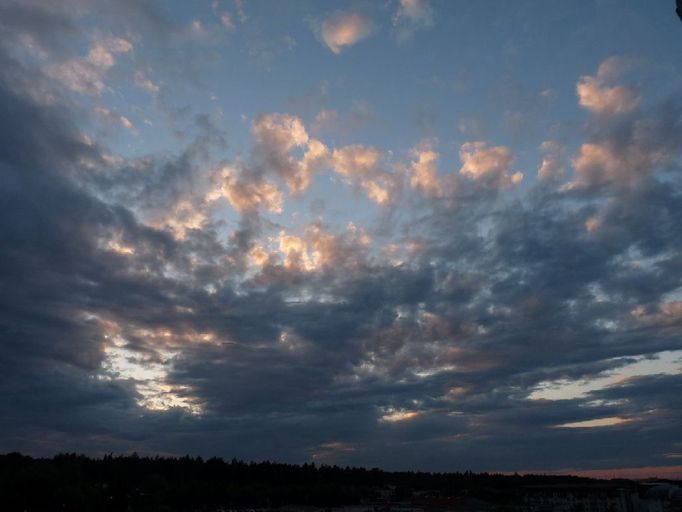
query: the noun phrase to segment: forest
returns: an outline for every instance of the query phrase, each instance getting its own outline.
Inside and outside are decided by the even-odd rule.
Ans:
[[[98,459],[76,454],[62,454],[49,458],[36,458],[16,453],[0,455],[0,507],[4,510],[93,510],[114,511],[129,510],[180,511],[249,508],[273,509],[288,505],[309,506],[324,508],[356,504],[377,504],[382,496],[379,491],[389,489],[391,501],[407,501],[415,494],[444,497],[471,496],[491,504],[495,510],[508,510],[516,503],[523,486],[587,482],[591,480],[574,476],[512,475],[466,472],[444,473],[418,472],[392,472],[375,469],[308,464],[299,465],[268,462],[226,461],[220,458],[141,456],[137,454],[125,455],[106,455]]]

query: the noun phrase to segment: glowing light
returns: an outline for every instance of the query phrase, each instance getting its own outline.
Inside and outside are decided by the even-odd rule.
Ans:
[[[125,255],[132,255],[135,253],[135,249],[131,246],[127,246],[119,242],[114,240],[110,240],[106,245],[107,249],[118,254]]]
[[[596,419],[574,422],[567,423],[561,424],[556,426],[556,428],[595,428],[615,426],[621,424],[628,423],[630,420],[618,417],[608,417]]]
[[[585,225],[585,229],[590,233],[594,232],[599,229],[600,225],[601,227],[601,222],[599,218],[595,216],[593,216],[586,220]]]
[[[643,356],[639,356],[636,362],[628,364],[609,372],[603,372],[596,377],[580,380],[571,380],[563,379],[541,382],[528,397],[533,400],[556,400],[580,398],[584,397],[591,392],[621,384],[631,378],[641,376],[661,374],[673,375],[681,373],[682,350],[664,351],[647,358]]]
[[[214,333],[199,333],[192,331],[179,336],[167,328],[151,329],[131,329],[130,332],[137,337],[146,339],[149,343],[143,351],[132,348],[126,337],[126,330],[114,320],[102,318],[89,312],[85,312],[81,315],[84,321],[96,322],[99,326],[104,342],[103,352],[105,356],[101,364],[100,380],[120,380],[130,382],[137,393],[136,401],[140,406],[150,410],[160,411],[176,408],[185,410],[194,415],[202,414],[202,408],[189,386],[169,383],[168,377],[178,350],[170,347],[180,339],[185,342],[213,342]],[[159,344],[164,348],[156,348]]]
[[[395,409],[391,407],[384,409],[385,413],[380,417],[380,421],[384,422],[393,423],[412,420],[421,415],[421,411],[412,411],[404,409]]]
[[[127,348],[124,340],[117,338],[112,344],[104,349],[106,357],[102,364],[105,378],[132,381],[138,394],[137,404],[147,409],[159,411],[177,408],[186,410],[192,414],[197,415],[202,412],[201,406],[193,400],[188,386],[173,385],[166,382],[170,365],[175,353],[167,351],[160,354],[163,358],[161,362],[153,362],[147,357]]]

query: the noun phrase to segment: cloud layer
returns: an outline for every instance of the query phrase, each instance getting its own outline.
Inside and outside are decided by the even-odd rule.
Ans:
[[[672,465],[681,443],[682,213],[682,96],[659,97],[621,83],[625,60],[609,57],[591,74],[577,74],[567,86],[578,123],[570,122],[520,148],[502,137],[417,136],[401,147],[386,147],[356,124],[344,135],[322,130],[323,93],[311,114],[273,108],[248,117],[218,107],[205,114],[177,104],[185,90],[169,94],[170,83],[194,84],[193,59],[168,64],[165,81],[154,74],[166,64],[144,45],[166,48],[198,44],[182,27],[144,4],[104,3],[109,15],[138,20],[127,32],[76,30],[82,16],[97,14],[86,1],[62,10],[35,2],[10,2],[6,12],[15,22],[0,44],[0,252],[1,450],[184,453],[422,469],[539,470],[623,468]],[[322,40],[337,54],[373,33],[373,24],[357,12],[337,11],[321,25]],[[394,26],[432,26],[436,13],[427,2],[395,3]],[[228,38],[249,30],[247,13],[229,18]],[[265,50],[253,28],[246,47]],[[122,97],[133,98],[142,105],[129,109]],[[143,145],[135,143],[148,129],[152,134]],[[214,24],[226,24],[221,6]]]

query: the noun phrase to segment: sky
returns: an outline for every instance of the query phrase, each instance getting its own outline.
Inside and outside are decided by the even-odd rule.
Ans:
[[[378,467],[391,470],[569,472],[593,475],[682,475],[682,27],[672,0],[479,0],[290,0],[284,1],[0,0],[0,450],[43,456],[61,452],[184,455]]]

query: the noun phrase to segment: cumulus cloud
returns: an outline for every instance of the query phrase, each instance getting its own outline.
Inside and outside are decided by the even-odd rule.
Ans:
[[[313,224],[306,227],[302,237],[290,234],[283,231],[279,232],[277,251],[281,254],[283,266],[289,270],[304,271],[332,270],[337,271],[352,272],[365,263],[367,258],[367,247],[370,242],[370,238],[364,230],[359,229],[351,223],[345,233],[337,234],[331,233],[319,224]]]
[[[510,174],[514,160],[511,150],[504,146],[489,147],[484,141],[477,141],[464,143],[460,149],[459,155],[462,165],[459,171],[461,175],[465,176],[473,180],[495,187],[502,187],[511,184],[519,184],[523,178],[523,173],[517,172]]]
[[[563,178],[565,174],[566,150],[564,146],[560,142],[553,140],[543,141],[540,147],[544,153],[544,157],[538,170],[538,176],[541,180],[548,181],[554,181]]]
[[[265,179],[252,179],[234,167],[225,166],[216,174],[217,186],[206,195],[209,202],[213,202],[221,198],[226,198],[234,208],[241,212],[255,211],[261,208],[273,213],[282,213],[283,194],[276,185]]]
[[[568,189],[595,190],[612,187],[634,188],[643,186],[656,170],[669,169],[682,150],[682,144],[678,138],[682,132],[678,123],[679,107],[668,105],[661,111],[647,111],[640,117],[625,120],[620,124],[608,126],[592,140],[581,145],[579,151],[573,158],[572,163],[575,173],[575,179],[565,187]]]
[[[178,239],[185,240],[190,232],[198,232],[208,224],[209,218],[204,204],[200,203],[194,203],[187,199],[179,199],[169,210],[164,210],[163,214],[155,216],[146,220],[146,224],[160,229],[169,230]]]
[[[258,117],[252,124],[252,133],[256,142],[258,154],[262,159],[266,171],[272,171],[283,179],[292,193],[299,193],[306,190],[310,185],[314,173],[324,165],[328,152],[326,146],[316,139],[310,138],[300,118],[284,114],[271,114]],[[305,152],[302,159],[298,160],[290,153],[297,148],[304,148]]]
[[[399,186],[399,177],[383,169],[382,165],[384,154],[380,149],[355,144],[334,149],[331,155],[331,164],[334,171],[341,175],[347,182],[363,190],[372,201],[383,205],[388,204],[394,196]]]
[[[410,185],[414,188],[419,190],[427,196],[434,197],[438,197],[444,195],[443,186],[438,176],[438,168],[437,166],[439,155],[433,148],[430,142],[424,142],[410,151],[413,160],[409,167],[410,175]]]
[[[383,152],[376,148],[359,145],[350,145],[334,150],[332,157],[335,171],[345,177],[349,178],[357,176],[361,178],[367,177],[377,173],[380,169],[381,162],[383,158]]]
[[[611,150],[607,145],[589,143],[582,145],[579,152],[573,160],[573,165],[578,176],[578,181],[587,184],[600,184],[607,180],[612,181],[628,181],[630,177],[636,178],[636,174],[631,173],[636,168],[628,164],[627,160],[621,159],[619,155]]]
[[[320,35],[324,43],[333,53],[338,54],[346,47],[352,46],[373,34],[375,30],[375,25],[371,20],[361,13],[352,11],[337,11],[324,20],[320,27]]]
[[[592,112],[603,115],[615,115],[631,111],[639,105],[641,98],[632,87],[621,85],[607,85],[619,76],[628,64],[627,59],[612,57],[603,62],[598,68],[596,76],[582,76],[577,84],[576,89],[580,106]]]

